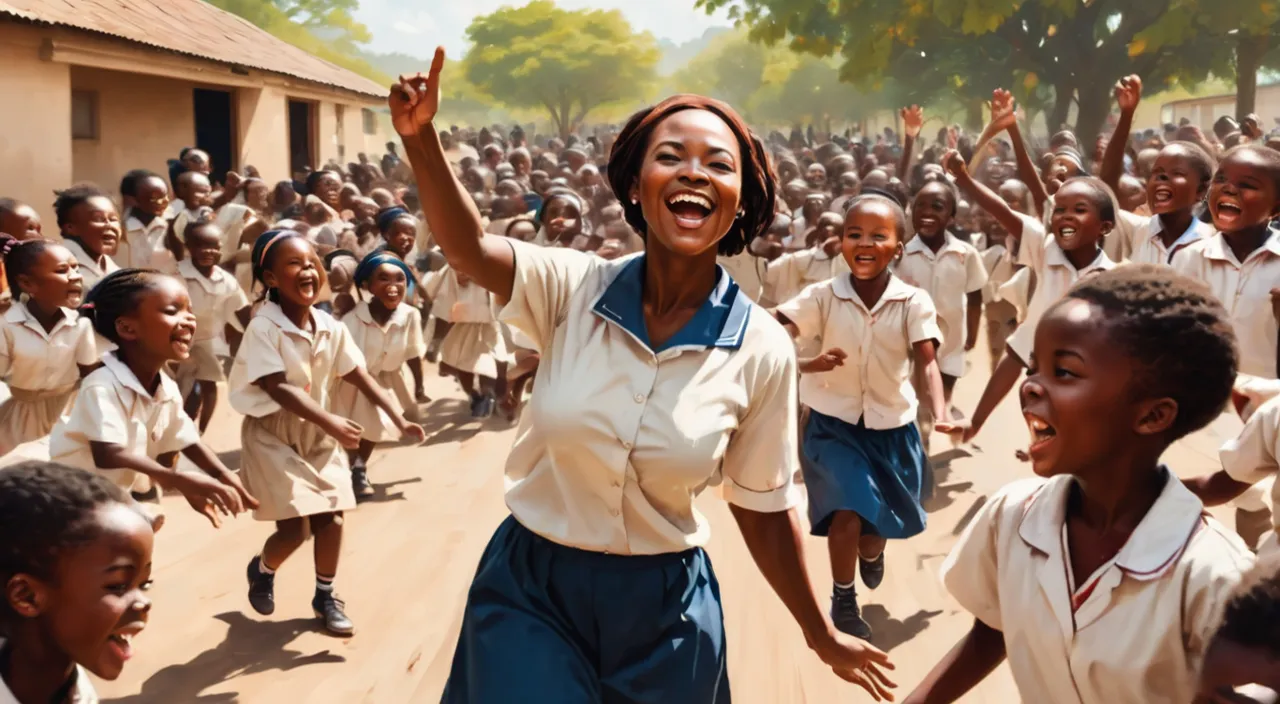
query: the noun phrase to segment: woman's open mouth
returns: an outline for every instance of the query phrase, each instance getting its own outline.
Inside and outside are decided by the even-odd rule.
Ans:
[[[666,201],[667,208],[674,215],[677,225],[683,229],[697,229],[704,225],[716,209],[715,205],[707,196],[691,191],[680,191],[670,196]]]

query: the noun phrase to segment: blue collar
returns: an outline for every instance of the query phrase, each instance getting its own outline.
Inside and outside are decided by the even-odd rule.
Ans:
[[[718,265],[716,284],[709,297],[688,322],[658,349],[652,347],[645,327],[641,294],[645,268],[645,256],[641,254],[622,261],[614,277],[598,297],[592,309],[595,314],[621,327],[655,353],[679,347],[737,349],[741,347],[745,334],[751,308],[751,301],[739,292],[739,287],[722,267]]]

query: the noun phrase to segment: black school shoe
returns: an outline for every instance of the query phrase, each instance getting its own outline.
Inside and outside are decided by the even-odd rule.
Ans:
[[[366,499],[375,495],[376,491],[369,481],[367,475],[367,468],[363,465],[358,465],[353,467],[351,471],[353,491],[357,500]]]
[[[345,603],[339,599],[331,592],[324,592],[317,590],[312,602],[313,610],[317,618],[322,621],[326,630],[333,634],[341,636],[349,636],[355,633],[354,625],[344,612]]]
[[[859,556],[859,574],[862,582],[868,589],[873,590],[877,588],[883,581],[885,570],[885,564],[884,551],[874,560],[866,560]]]
[[[869,624],[862,618],[857,600],[856,593],[853,589],[844,590],[833,588],[831,616],[834,625],[839,631],[865,641],[870,641],[872,634],[872,630]]]
[[[268,575],[262,573],[260,569],[261,565],[260,557],[255,556],[248,565],[247,574],[249,585],[248,599],[254,610],[261,615],[271,615],[274,611],[274,574]]]

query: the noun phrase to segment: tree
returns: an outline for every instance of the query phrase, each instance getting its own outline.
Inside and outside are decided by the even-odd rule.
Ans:
[[[650,33],[635,33],[619,11],[582,10],[573,12],[559,8],[550,0],[535,0],[521,8],[503,8],[491,14],[475,18],[466,32],[474,47],[462,62],[467,79],[483,92],[509,107],[545,107],[562,138],[566,138],[586,117],[592,109],[608,103],[643,100],[654,83],[660,52]]]
[[[1122,76],[1137,72],[1149,86],[1193,85],[1213,71],[1219,75],[1230,75],[1229,53],[1221,50],[1230,20],[1209,20],[1224,13],[1224,6],[1233,6],[1228,15],[1245,17],[1247,6],[1260,4],[1255,0],[907,0],[834,0],[820,4],[806,0],[696,0],[697,5],[711,11],[723,8],[749,28],[752,38],[771,44],[787,40],[792,48],[825,57],[839,53],[843,59],[842,76],[864,86],[890,77],[915,93],[909,100],[952,93],[964,100],[978,100],[999,85],[1010,88],[1024,102],[1039,101],[1051,128],[1065,122],[1073,106],[1077,111],[1076,131],[1083,144],[1091,144],[1111,113],[1111,86]]]
[[[789,73],[795,62],[793,55],[784,49],[774,49],[749,40],[745,32],[738,31],[718,36],[671,77],[670,85],[674,92],[696,93],[723,100],[744,115],[753,113],[753,100],[760,89],[768,82],[773,82]]]

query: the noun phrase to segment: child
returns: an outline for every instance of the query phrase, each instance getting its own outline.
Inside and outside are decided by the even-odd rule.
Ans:
[[[99,475],[46,462],[25,462],[0,471],[0,544],[6,546],[0,559],[0,581],[5,587],[0,619],[0,701],[12,704],[80,703],[95,704],[99,701],[86,670],[107,681],[116,680],[133,654],[133,640],[145,629],[152,603],[145,593],[151,587],[153,529],[122,490]]]
[[[39,239],[42,235],[42,224],[38,213],[29,205],[22,203],[11,198],[0,198],[0,233],[6,234],[19,240]]]
[[[130,203],[125,211],[125,233],[119,244],[114,260],[122,266],[128,268],[148,268],[153,266],[153,254],[163,246],[168,223],[164,216],[169,204],[168,186],[160,175],[144,170],[130,171],[122,180],[120,187],[121,194]]]
[[[494,413],[497,398],[505,398],[507,394],[506,369],[511,360],[491,304],[491,294],[451,267],[446,267],[430,274],[430,279],[424,286],[424,292],[432,302],[431,311],[437,320],[436,335],[443,335],[439,349],[439,367],[441,375],[453,375],[469,398],[472,418],[488,418]]]
[[[1221,622],[1209,645],[1199,680],[1199,692],[1204,702],[1215,704],[1276,704],[1280,699],[1280,643],[1276,636],[1280,611],[1280,561],[1274,558],[1261,560],[1241,581],[1227,601]]]
[[[1197,145],[1186,142],[1173,142],[1160,151],[1147,184],[1147,201],[1153,214],[1146,218],[1121,209],[1115,230],[1108,238],[1108,254],[1115,262],[1125,258],[1136,263],[1169,264],[1176,252],[1213,234],[1210,226],[1196,218],[1194,210],[1204,198],[1213,172],[1212,157]],[[1129,76],[1116,84],[1115,93],[1122,114],[1108,145],[1101,166],[1101,178],[1114,192],[1119,190],[1133,116],[1140,102],[1142,85],[1139,76]]]
[[[111,257],[116,251],[121,235],[120,219],[113,202],[104,191],[92,184],[80,184],[58,192],[54,205],[58,225],[64,245],[77,259],[86,289],[91,289],[108,274],[120,268]]]
[[[957,194],[951,185],[943,181],[928,182],[917,194],[911,208],[911,217],[916,236],[905,244],[903,257],[895,266],[896,273],[907,284],[924,290],[931,298],[935,307],[942,338],[936,357],[938,368],[942,375],[945,408],[950,410],[952,393],[956,383],[966,370],[965,353],[976,344],[982,317],[982,296],[988,277],[980,255],[975,247],[953,236],[947,229],[957,212]],[[921,407],[920,430],[927,443],[935,419],[928,408]]]
[[[186,400],[186,413],[196,420],[202,436],[207,428],[217,403],[217,384],[225,380],[224,367],[215,350],[219,338],[226,338],[233,356],[239,344],[241,333],[250,318],[250,302],[232,274],[219,266],[223,234],[210,218],[204,217],[185,227],[184,240],[187,257],[177,263],[178,272],[188,291],[197,326],[189,357],[179,364],[175,376],[181,393]]]
[[[1041,316],[1080,279],[1115,266],[1102,250],[1101,241],[1113,229],[1116,215],[1114,201],[1105,184],[1093,177],[1077,177],[1060,186],[1054,195],[1051,223],[1053,238],[1048,240],[1042,229],[1023,226],[1019,219],[1020,231],[1010,230],[1010,235],[1019,241],[1019,260],[1034,278],[1034,291],[1024,320],[1007,342],[1007,350],[994,371],[970,420],[959,424],[965,442],[971,440],[980,430],[991,413],[1017,382],[1023,371],[1030,363],[1035,330]],[[988,202],[985,206],[991,212],[999,211],[998,203]]]
[[[889,265],[901,252],[906,225],[903,210],[888,198],[871,195],[851,199],[841,242],[842,255],[853,273],[808,286],[796,297],[778,306],[776,315],[795,339],[819,338],[823,352],[817,358],[801,360],[801,402],[810,409],[802,441],[802,469],[809,492],[809,514],[812,534],[829,538],[833,575],[832,620],[842,632],[869,641],[872,629],[860,615],[854,586],[855,572],[871,590],[883,579],[885,539],[904,539],[923,532],[926,514],[920,504],[922,480],[928,460],[916,425],[916,396],[911,383],[912,362],[923,371],[936,418],[943,419],[943,388],[934,352],[942,341],[932,301],[926,293],[895,276]],[[939,420],[940,429],[950,430],[949,424]]]
[[[249,602],[258,613],[269,616],[274,610],[274,573],[309,535],[313,536],[317,587],[311,607],[331,633],[353,635],[354,627],[333,591],[343,530],[343,511],[356,507],[345,449],[357,449],[362,430],[357,423],[332,413],[331,389],[338,378],[352,384],[392,418],[402,435],[423,440],[423,430],[402,417],[363,366],[363,356],[345,327],[314,307],[325,279],[315,250],[305,237],[289,229],[265,232],[253,247],[254,280],[265,288],[262,305],[248,325],[232,369],[229,385],[232,408],[245,415],[242,428],[242,471],[247,487],[262,498],[254,514],[256,520],[276,522],[276,530],[248,566]]]
[[[398,257],[403,261],[408,262],[416,243],[418,232],[418,220],[403,207],[393,206],[382,210],[377,215],[376,220],[385,244],[382,248]]]
[[[138,475],[147,476],[160,486],[180,491],[195,510],[204,514],[216,526],[220,525],[219,514],[235,515],[256,504],[235,475],[201,442],[192,420],[185,415],[175,382],[160,371],[171,362],[186,360],[194,340],[195,322],[184,286],[177,280],[150,270],[122,269],[108,275],[87,294],[81,313],[92,321],[95,331],[117,347],[102,357],[103,365],[84,379],[72,406],[53,429],[50,441],[51,460],[102,474],[124,490],[133,486]],[[210,476],[174,470],[174,462],[179,452]]]
[[[390,252],[373,252],[362,260],[353,277],[354,288],[369,293],[369,299],[358,302],[344,320],[353,342],[363,352],[369,373],[388,396],[398,415],[416,418],[417,404],[426,400],[423,383],[422,358],[426,350],[420,311],[407,302],[414,289],[414,280],[408,265]],[[374,491],[367,478],[367,463],[377,442],[399,439],[400,433],[393,420],[350,384],[342,384],[336,393],[335,406],[339,414],[356,422],[363,430],[358,450],[350,453],[353,490],[358,500],[372,496]],[[412,392],[404,374],[406,365],[412,376]]]
[[[99,362],[92,325],[70,308],[81,300],[83,282],[74,257],[66,248],[49,240],[38,239],[21,242],[10,240],[5,243],[4,266],[11,289],[21,294],[0,322],[0,375],[9,386],[11,396],[0,405],[0,455],[8,454],[20,445],[47,437],[76,393],[76,386]]]
[[[1033,442],[1029,452],[1036,477],[1006,486],[982,507],[942,566],[942,581],[956,600],[976,618],[970,631],[905,701],[914,703],[956,701],[1007,658],[1023,702],[1085,701],[1114,703],[1191,702],[1197,691],[1196,674],[1215,627],[1222,602],[1253,559],[1243,544],[1204,512],[1203,504],[1158,460],[1172,443],[1210,423],[1230,396],[1237,358],[1226,312],[1203,285],[1158,265],[1128,265],[1084,279],[1046,312],[1038,324],[1030,370],[1019,395]]]

